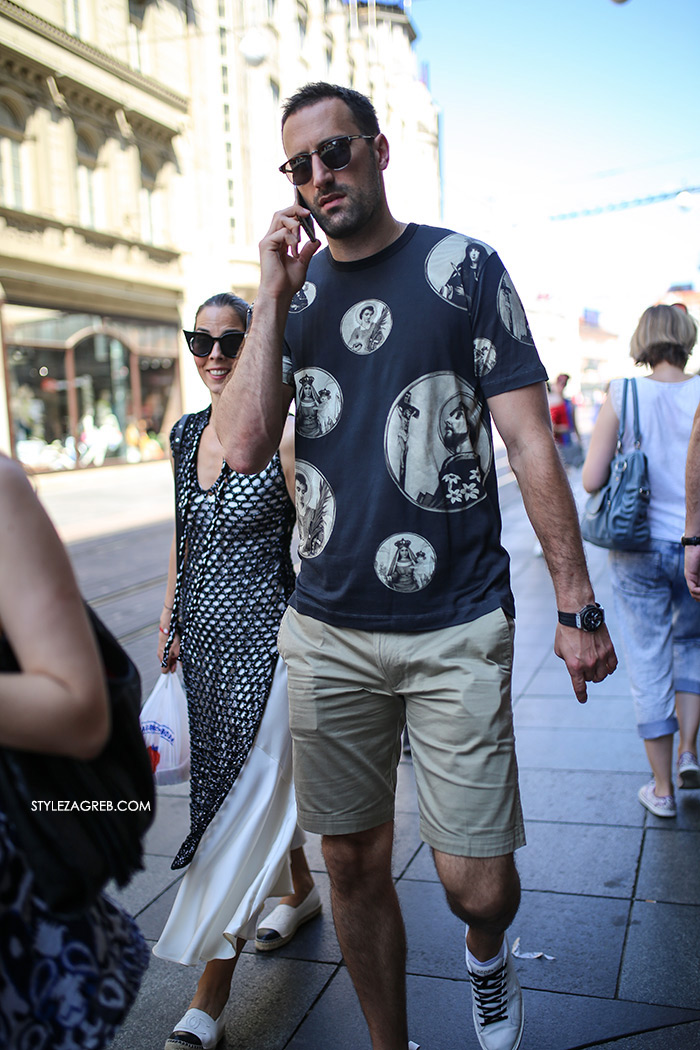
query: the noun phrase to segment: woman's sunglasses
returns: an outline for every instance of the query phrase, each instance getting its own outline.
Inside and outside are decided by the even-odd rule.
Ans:
[[[209,356],[213,348],[214,343],[218,342],[222,353],[228,358],[235,359],[238,355],[246,333],[241,331],[233,331],[225,333],[218,337],[214,337],[208,333],[196,331],[192,332],[183,330],[188,347],[194,356],[203,358]]]
[[[325,166],[332,170],[341,170],[349,165],[351,158],[351,141],[358,139],[372,140],[375,136],[359,135],[343,136],[332,139],[324,143],[315,150],[305,153],[301,153],[287,160],[278,170],[287,175],[294,185],[303,185],[310,181],[312,174],[312,157],[315,153]]]

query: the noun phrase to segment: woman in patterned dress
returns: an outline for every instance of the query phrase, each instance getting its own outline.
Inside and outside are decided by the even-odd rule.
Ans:
[[[290,940],[299,925],[318,914],[322,906],[302,849],[303,834],[297,827],[293,789],[285,671],[276,647],[277,629],[295,581],[289,549],[295,516],[290,492],[294,490],[293,428],[288,426],[280,451],[259,475],[239,475],[226,465],[215,428],[218,400],[233,371],[246,328],[247,304],[227,292],[208,299],[197,312],[194,332],[185,333],[202,380],[210,392],[212,406],[177,423],[170,438],[174,456],[177,513],[183,525],[178,551],[173,543],[158,649],[164,673],[173,672],[181,660],[188,701],[191,740],[190,832],[172,863],[174,868],[189,866],[164,931],[153,950],[158,956],[189,965],[207,962],[190,1006],[166,1042],[166,1050],[216,1046],[224,1031],[224,1012],[236,963],[246,940],[255,937],[257,949],[275,948]],[[255,933],[266,897],[287,895]]]
[[[5,633],[22,671],[0,674],[0,745],[85,759],[100,753],[108,734],[109,717],[103,673],[96,646],[66,552],[20,467],[0,454],[0,635]],[[80,915],[69,919],[56,917],[38,894],[26,857],[18,845],[0,804],[0,1046],[5,1050],[45,1047],[55,1050],[100,1050],[110,1042],[132,1004],[148,962],[148,951],[138,927],[128,915],[102,895]]]

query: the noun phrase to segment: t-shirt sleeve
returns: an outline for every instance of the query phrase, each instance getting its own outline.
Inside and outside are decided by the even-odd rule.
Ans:
[[[486,261],[472,301],[471,320],[476,370],[486,397],[495,395],[545,380],[548,375],[538,355],[522,303],[509,275],[497,253],[493,252]]]

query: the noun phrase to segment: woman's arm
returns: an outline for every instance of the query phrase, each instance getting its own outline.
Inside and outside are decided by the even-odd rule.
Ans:
[[[170,629],[172,617],[174,613],[174,599],[177,574],[177,560],[176,539],[173,535],[170,552],[165,598],[159,622],[158,642],[157,649],[158,662],[162,665],[166,642]],[[175,672],[180,650],[180,643],[179,634],[176,632],[169,650],[167,665],[161,667],[162,673]]]
[[[612,405],[609,393],[601,408],[593,430],[587,454],[582,470],[582,483],[585,490],[590,493],[598,490],[607,482],[610,472],[610,465],[614,456],[619,425],[619,420]]]
[[[294,442],[295,434],[295,420],[293,416],[288,415],[279,449],[280,458],[285,478],[286,485],[291,501],[295,503],[295,446]]]
[[[95,757],[103,747],[109,732],[109,715],[105,681],[97,646],[67,555],[56,532],[20,467],[5,457],[0,458],[0,626],[13,648],[21,673],[0,673],[0,744],[40,752],[63,754],[85,759]]]

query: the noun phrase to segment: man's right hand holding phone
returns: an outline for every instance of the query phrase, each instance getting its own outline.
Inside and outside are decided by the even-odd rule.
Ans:
[[[256,304],[265,294],[279,300],[287,300],[285,312],[294,294],[303,286],[309,262],[320,246],[320,241],[315,238],[315,232],[310,212],[303,204],[296,203],[275,213],[269,230],[260,243],[261,281]],[[313,236],[300,247],[300,229]]]

